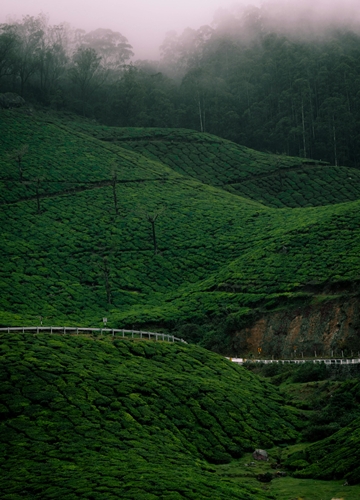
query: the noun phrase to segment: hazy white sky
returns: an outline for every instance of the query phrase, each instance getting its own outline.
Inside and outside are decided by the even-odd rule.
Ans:
[[[159,46],[164,39],[166,32],[174,30],[180,33],[188,26],[195,29],[205,24],[210,24],[217,9],[221,7],[229,7],[235,3],[246,5],[250,4],[258,6],[264,3],[274,3],[283,2],[288,8],[278,10],[279,19],[285,11],[292,13],[296,18],[299,10],[306,8],[315,13],[317,18],[326,18],[337,19],[345,16],[351,19],[357,16],[360,20],[360,0],[175,0],[22,0],[0,0],[0,22],[6,22],[10,16],[20,18],[27,14],[35,16],[41,13],[48,15],[50,24],[57,24],[67,20],[74,28],[81,28],[89,31],[98,28],[108,28],[120,32],[128,39],[134,50],[136,59],[157,58]]]
[[[50,24],[57,24],[63,21],[67,21],[74,27],[81,28],[87,31],[98,28],[108,28],[120,32],[127,37],[134,50],[136,58],[149,58],[157,55],[157,49],[164,39],[166,32],[172,30],[180,32],[187,27],[197,28],[205,24],[210,24],[216,10],[221,6],[227,7],[235,3],[260,5],[261,0],[138,0],[0,0],[0,22],[5,22],[9,16],[37,15],[41,12],[48,15]]]

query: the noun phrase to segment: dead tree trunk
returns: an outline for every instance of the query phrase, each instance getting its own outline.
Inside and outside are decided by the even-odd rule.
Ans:
[[[105,282],[105,286],[108,304],[111,304],[111,294],[110,275],[110,269],[108,264],[108,260],[105,256],[103,259],[103,264],[102,269]]]
[[[19,178],[20,182],[23,182],[23,167],[22,162],[23,158],[28,151],[28,144],[24,145],[13,153],[11,156],[12,159],[15,159],[18,165],[19,173]]]
[[[40,200],[39,187],[40,189],[40,180],[38,177],[36,187],[37,209],[37,214],[39,214],[41,213]]]
[[[118,206],[116,189],[117,181],[117,173],[115,172],[113,176],[112,182],[113,190],[113,196],[115,211],[116,215],[118,215]]]
[[[155,211],[153,214],[145,213],[146,220],[151,224],[152,232],[152,236],[154,251],[155,256],[158,252],[157,240],[156,231],[156,221],[161,213],[165,210],[165,206],[159,210]]]
[[[154,251],[154,255],[158,254],[157,253],[157,243],[156,239],[155,222],[156,218],[155,220],[150,220],[150,222],[152,226],[152,233],[153,241]]]

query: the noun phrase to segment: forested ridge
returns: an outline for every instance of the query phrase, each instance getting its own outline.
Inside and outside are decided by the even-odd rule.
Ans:
[[[183,127],[212,133],[258,150],[327,161],[332,164],[358,167],[360,108],[359,97],[360,39],[358,27],[337,21],[319,26],[309,18],[293,26],[285,16],[275,23],[277,12],[274,5],[259,8],[251,7],[219,13],[211,26],[204,26],[197,30],[187,28],[182,34],[168,33],[161,47],[161,61],[136,61],[129,41],[120,33],[103,28],[88,33],[70,28],[66,25],[52,26],[42,14],[36,18],[28,16],[15,23],[2,25],[0,31],[0,91],[16,91],[26,99],[60,110],[71,110],[110,125],[148,127]]]

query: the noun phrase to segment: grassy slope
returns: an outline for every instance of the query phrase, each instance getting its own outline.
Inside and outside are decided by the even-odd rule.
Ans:
[[[200,141],[207,152],[216,143],[217,152],[210,173],[203,165],[201,177],[196,169],[201,160],[192,158],[193,172],[179,169],[168,161],[166,149],[153,140],[151,156],[146,145],[131,151],[136,141],[128,141],[124,149],[113,141],[99,141],[91,126],[71,127],[55,119],[48,120],[39,115],[28,117],[20,111],[3,111],[0,118],[1,238],[2,267],[0,271],[1,303],[0,320],[2,324],[36,324],[41,313],[45,323],[99,325],[104,314],[108,316],[110,326],[154,324],[169,327],[176,322],[184,323],[184,336],[193,334],[196,321],[203,323],[227,315],[226,327],[235,326],[255,310],[310,300],[316,291],[335,290],[339,284],[347,289],[360,277],[359,204],[357,191],[348,189],[347,175],[356,178],[347,169],[312,165],[306,168],[306,178],[295,168],[299,159],[288,159],[280,168],[289,176],[296,176],[296,186],[308,193],[309,176],[313,175],[320,195],[294,205],[325,205],[314,208],[273,209],[254,201],[265,199],[254,187],[243,198],[220,189],[225,180],[214,181],[219,158],[226,155],[231,143],[208,137],[186,131],[174,132],[172,140],[187,146],[186,158],[191,159],[190,143]],[[27,337],[18,342],[25,350],[23,368],[16,373],[9,367],[19,361],[19,351],[7,349],[8,371],[22,388],[29,379],[29,391],[16,391],[13,407],[3,406],[2,411],[16,423],[11,433],[6,427],[5,439],[14,439],[10,455],[21,454],[23,464],[14,477],[13,461],[8,462],[14,493],[8,498],[22,498],[16,482],[43,499],[43,485],[36,480],[40,470],[49,483],[46,498],[58,498],[59,494],[75,499],[97,489],[98,498],[108,498],[109,487],[118,496],[119,479],[130,487],[120,495],[150,499],[148,485],[157,474],[158,495],[186,495],[180,486],[176,494],[173,485],[192,484],[185,492],[191,498],[191,489],[206,498],[215,491],[219,498],[262,498],[214,479],[202,459],[219,460],[204,453],[210,446],[199,443],[191,433],[161,438],[164,443],[164,457],[176,456],[177,467],[165,472],[163,465],[147,468],[142,460],[153,454],[159,439],[131,421],[128,428],[140,433],[141,441],[131,443],[126,452],[133,471],[123,468],[107,428],[98,436],[107,458],[91,445],[108,396],[96,388],[98,403],[83,384],[80,389],[88,395],[83,407],[68,409],[79,397],[75,383],[67,373],[69,362],[82,370],[77,382],[90,371],[76,362],[75,343],[70,354],[68,342],[56,341],[54,347],[39,338],[32,347]],[[304,477],[341,477],[348,473],[349,481],[358,482],[356,446],[358,442],[356,422],[309,448],[300,460],[306,459],[297,474]],[[269,188],[279,173],[279,163],[254,152],[250,162],[245,148],[240,148],[244,157],[242,168],[249,180],[269,178],[265,201],[268,206],[279,206],[280,194]],[[257,431],[265,436],[264,446],[280,437],[257,427],[262,407],[248,408],[252,423],[241,430],[242,447],[251,447]],[[40,391],[41,401],[37,400],[40,383],[34,370],[44,353],[51,362],[43,371],[51,382],[60,377],[59,391]],[[212,426],[216,439],[206,435],[222,459],[240,450],[231,449],[221,427]],[[150,226],[145,216],[165,207],[156,223],[160,254],[153,256]],[[24,182],[20,184],[17,165],[9,156],[23,144],[29,144],[29,152],[23,158]],[[89,427],[76,430],[79,441],[68,438],[81,411],[92,415]],[[117,192],[120,215],[115,215],[111,182],[115,169],[118,178]],[[104,256],[107,260],[112,303],[108,305],[105,286]],[[65,414],[60,423],[45,409],[51,404]],[[65,356],[58,366],[48,347]],[[73,453],[86,441],[86,450],[72,462]],[[50,452],[54,458],[41,463],[34,458]],[[151,452],[144,451],[139,462],[139,448],[145,439]],[[204,413],[195,417],[208,422],[209,406],[203,406]],[[129,404],[145,422],[148,414],[143,415],[137,404]],[[61,433],[64,439],[57,448],[53,436]],[[143,138],[142,129],[123,132]],[[320,176],[331,171],[335,185]],[[36,189],[39,178],[40,211],[38,215]],[[220,437],[226,441],[225,451],[217,448]],[[193,401],[201,397],[205,387],[200,385]],[[146,368],[141,378],[131,379],[135,384],[147,377]],[[104,352],[115,347],[104,343]],[[97,353],[95,357],[104,360],[107,356]],[[57,484],[55,471],[59,474],[61,485]],[[175,430],[167,419],[165,427]],[[31,415],[36,415],[36,424],[32,424]],[[182,432],[181,421],[175,432]],[[113,467],[109,473],[109,456]],[[230,169],[230,182],[235,171]]]
[[[299,499],[304,500],[343,499],[350,500],[358,500],[360,496],[360,485],[344,486],[344,479],[328,481],[294,477],[288,474],[286,477],[275,477],[270,483],[266,483],[262,485],[263,490],[274,495],[276,499],[281,500]],[[277,472],[271,468],[271,464],[275,463],[280,455],[285,459],[288,453],[293,453],[297,450],[302,449],[304,445],[296,445],[284,448],[276,448],[268,450],[270,458],[269,462],[258,462],[253,466],[246,465],[253,461],[251,454],[246,454],[240,459],[230,462],[232,463],[216,466],[216,472],[222,478],[226,478],[236,484],[254,486],[259,484],[256,478],[260,474],[264,474],[269,473],[273,475]]]
[[[308,484],[319,490],[319,498],[324,498],[325,491],[319,483],[316,487],[312,480],[317,479],[342,481],[337,486],[344,484],[344,479],[351,485],[360,483],[359,454],[358,450],[360,439],[359,425],[360,421],[360,396],[359,365],[336,367],[310,363],[298,366],[292,365],[249,365],[248,369],[264,378],[268,382],[278,385],[282,396],[286,399],[287,403],[303,410],[308,419],[302,431],[303,442],[287,448],[275,449],[271,453],[277,462],[279,453],[282,466],[293,476],[299,479],[299,497],[309,498],[300,492],[303,487],[305,492]],[[359,485],[355,488],[345,488],[344,493],[332,496],[357,499],[359,495]],[[239,468],[234,462],[224,469]],[[275,493],[278,484],[269,490]],[[239,475],[243,474],[240,466]],[[327,488],[334,488],[334,483]],[[291,479],[290,484],[297,480]],[[241,458],[240,465],[245,460]]]
[[[357,500],[360,486],[342,487],[343,481],[319,481],[312,478],[343,478],[346,474],[351,482],[359,482],[357,453],[358,420],[330,438],[307,448],[305,443],[291,444],[299,435],[297,428],[305,429],[309,411],[295,411],[272,384],[210,352],[197,347],[163,343],[139,342],[53,335],[1,334],[0,339],[0,484],[1,498],[15,500],[22,498],[74,500],[78,498],[100,499],[123,498],[144,500],[167,499],[279,499],[292,498],[295,490],[298,497],[305,500],[338,497]],[[304,400],[294,397],[299,406],[312,405],[316,393],[325,398],[329,389],[337,394],[350,394],[358,399],[360,385],[356,379],[351,381],[292,383],[300,394],[305,389]],[[265,485],[256,481],[259,473],[276,474],[270,464],[280,461],[296,476],[275,479]],[[254,447],[265,447],[269,452],[270,462],[247,466],[253,459],[250,453]],[[303,373],[295,368],[286,376],[295,377],[314,376],[310,369]],[[304,459],[314,464],[304,470]],[[282,387],[284,394],[291,394]]]
[[[294,472],[295,477],[301,478],[332,479],[345,479],[351,484],[360,483],[359,451],[360,437],[359,427],[360,423],[360,383],[358,377],[345,381],[324,401],[322,405],[318,403],[318,410],[310,420],[310,435],[318,442],[306,447],[299,453],[295,453],[290,456],[287,462],[289,466]],[[326,435],[325,439],[319,440]]]
[[[320,291],[329,283],[343,281],[350,283],[360,276],[359,202],[300,209],[273,209],[176,172],[169,167],[109,142],[96,139],[53,118],[49,120],[40,115],[29,117],[18,111],[2,111],[0,126],[2,197],[0,246],[4,264],[1,270],[1,304],[0,323],[5,324],[37,324],[39,315],[44,317],[45,324],[76,324],[98,326],[106,313],[109,326],[140,326],[146,324],[168,328],[175,324],[202,322],[227,315],[229,324],[235,324],[255,309],[300,300],[310,300],[314,292],[307,293],[307,286],[318,286]],[[22,144],[29,144],[29,152],[23,158],[24,182],[20,184],[17,163],[9,157]],[[164,209],[155,223],[160,254],[154,256],[150,226],[145,214],[153,214],[160,209]],[[119,215],[115,215],[112,182],[114,169],[117,173],[117,194]],[[108,272],[111,291],[111,305],[106,292],[106,276]],[[37,212],[37,178],[39,182],[40,215]],[[226,150],[230,143],[213,138]],[[265,167],[254,163],[252,168],[260,170]],[[179,131],[186,138],[193,133]]]
[[[306,448],[303,452],[295,454],[289,460],[289,464],[295,471],[294,476],[301,478],[335,479],[344,478],[351,484],[355,484],[360,482],[359,450],[360,438],[360,418],[357,418],[350,424],[329,437],[314,444]]]
[[[151,159],[158,160],[169,166],[175,171],[199,180],[204,183],[221,187],[235,194],[258,201],[270,207],[280,208],[287,207],[297,208],[339,203],[357,200],[360,196],[360,171],[353,168],[330,166],[323,162],[262,153],[258,152],[211,135],[185,130],[159,129],[130,129],[78,124],[78,128],[102,140],[137,152]]]
[[[1,422],[0,431],[2,452],[0,480],[1,498],[14,500],[22,498],[46,499],[57,498],[67,499],[86,498],[99,499],[124,498],[144,500],[193,498],[234,499],[269,498],[255,486],[235,485],[214,475],[215,470],[209,463],[226,463],[248,450],[296,439],[298,434],[294,427],[298,423],[295,413],[283,406],[283,401],[275,389],[245,370],[214,354],[197,347],[162,343],[96,340],[86,338],[43,335],[4,335],[0,337]]]

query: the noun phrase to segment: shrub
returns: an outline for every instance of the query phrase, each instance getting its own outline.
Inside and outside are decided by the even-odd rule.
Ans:
[[[323,380],[327,378],[328,374],[326,365],[322,363],[313,363],[307,362],[300,365],[296,371],[293,376],[293,381],[301,383],[317,381]]]

